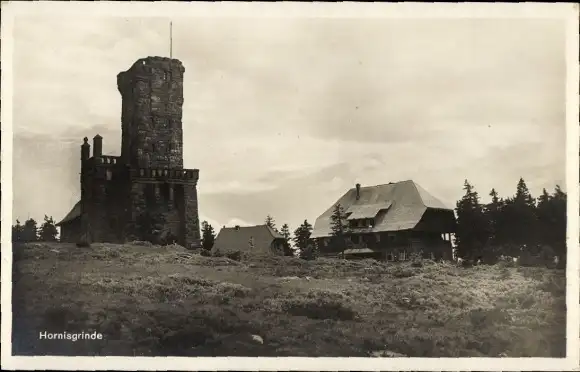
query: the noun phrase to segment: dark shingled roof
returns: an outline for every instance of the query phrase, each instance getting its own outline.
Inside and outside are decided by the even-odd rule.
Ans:
[[[231,251],[250,251],[250,239],[253,239],[253,243],[254,247],[252,251],[270,252],[271,245],[275,239],[283,239],[283,236],[266,225],[256,225],[258,226],[236,227],[226,227],[222,228],[217,236],[212,250],[218,250],[222,252]]]
[[[61,226],[59,225],[65,224],[74,220],[81,217],[81,205],[79,200],[73,207],[69,213],[65,216],[63,220],[57,223],[56,226]]]
[[[428,209],[445,210],[453,215],[453,209],[447,207],[440,201],[412,180],[360,188],[360,198],[356,200],[356,187],[349,190],[315,221],[312,236],[314,238],[331,236],[331,216],[336,205],[340,204],[347,213],[352,212],[346,219],[361,218],[375,218],[375,225],[366,232],[382,232],[412,229],[418,224],[424,214]]]

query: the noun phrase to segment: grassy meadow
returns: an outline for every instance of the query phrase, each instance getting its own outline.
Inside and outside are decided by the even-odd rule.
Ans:
[[[503,264],[468,268],[425,260],[418,263],[383,263],[371,260],[353,261],[334,259],[302,260],[298,258],[243,256],[238,260],[221,257],[204,257],[177,246],[160,247],[138,242],[126,245],[94,244],[89,248],[78,248],[73,244],[33,243],[14,246],[13,303],[13,355],[195,356],[274,356],[343,357],[352,356],[469,357],[563,357],[565,352],[565,270],[513,266]],[[100,332],[104,340],[58,341],[39,340],[38,333],[43,332]]]

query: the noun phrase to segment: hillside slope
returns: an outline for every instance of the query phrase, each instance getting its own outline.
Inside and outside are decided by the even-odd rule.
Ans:
[[[565,352],[565,271],[536,268],[508,268],[497,265],[463,269],[450,264],[424,261],[422,267],[413,267],[410,263],[386,264],[368,260],[358,262],[324,259],[312,261],[281,257],[246,257],[239,261],[195,255],[178,246],[163,247],[134,244],[125,245],[95,244],[90,248],[78,248],[71,244],[35,244],[15,246],[13,312],[14,316],[13,353],[20,355],[76,355],[269,356],[335,356],[402,355],[416,357],[510,356],[559,357]],[[97,332],[103,333],[103,340],[65,341],[39,340],[39,332]]]

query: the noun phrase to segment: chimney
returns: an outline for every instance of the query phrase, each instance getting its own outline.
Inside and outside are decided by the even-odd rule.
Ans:
[[[93,155],[94,157],[98,157],[102,156],[102,138],[101,136],[97,134],[93,139]]]
[[[90,146],[88,143],[88,138],[86,137],[84,137],[83,141],[84,141],[82,145],[81,146],[81,161],[85,161],[85,160],[89,159],[90,155]]]
[[[360,187],[361,187],[360,183],[357,183],[356,186],[356,200],[359,200],[360,198]]]

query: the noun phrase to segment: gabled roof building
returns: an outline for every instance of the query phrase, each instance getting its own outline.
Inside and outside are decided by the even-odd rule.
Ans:
[[[388,260],[407,260],[412,252],[434,258],[451,258],[451,233],[455,232],[455,218],[454,211],[413,181],[408,181],[363,187],[359,184],[349,190],[315,221],[312,237],[318,244],[321,254],[326,255],[342,254],[346,257],[371,257]],[[332,233],[332,217],[334,209],[339,203],[345,213],[347,227],[346,231],[347,245],[345,251],[333,244]]]
[[[267,225],[259,225],[243,227],[239,226],[231,227],[223,227],[217,235],[212,251],[218,251],[222,253],[237,251],[252,253],[261,253],[279,255],[283,254],[284,239],[282,235]]]

